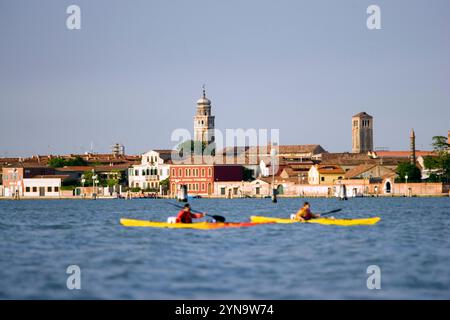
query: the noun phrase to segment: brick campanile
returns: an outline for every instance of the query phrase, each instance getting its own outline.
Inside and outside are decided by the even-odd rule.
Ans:
[[[413,129],[411,129],[410,138],[410,163],[414,165],[416,162],[416,155],[415,138],[415,133]]]
[[[365,112],[360,112],[352,117],[352,153],[366,153],[373,150],[373,117]]]

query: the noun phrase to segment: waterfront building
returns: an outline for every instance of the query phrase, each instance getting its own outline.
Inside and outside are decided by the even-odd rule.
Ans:
[[[197,102],[197,107],[196,114],[194,117],[194,141],[198,141],[203,142],[209,144],[215,141],[214,133],[215,123],[215,118],[211,112],[211,102],[206,96],[206,92],[203,86],[203,94],[201,98]]]
[[[171,156],[172,150],[160,149],[162,150],[152,150],[145,153],[141,156],[141,163],[137,165],[133,165],[128,171],[128,185],[132,188],[139,188],[143,190],[150,189],[160,189],[160,182],[168,178],[169,178],[170,172]]]
[[[365,112],[360,112],[352,117],[352,153],[366,153],[373,150],[373,117]]]
[[[267,197],[271,195],[271,183],[261,179],[256,179],[252,181],[218,181],[214,182],[214,197],[225,198],[231,199],[232,198],[258,198]]]
[[[20,196],[27,197],[45,197],[56,198],[60,197],[62,181],[69,176],[53,175],[42,175],[40,176],[35,176],[32,178],[23,178],[23,194]]]
[[[201,163],[202,164],[174,164],[170,166],[170,191],[171,195],[176,195],[178,190],[182,185],[186,185],[189,196],[190,195],[211,196],[215,194],[215,182],[232,181],[243,181],[243,166],[239,165],[225,165]]]
[[[23,178],[31,178],[38,175],[51,175],[55,174],[54,169],[39,165],[22,163],[18,163],[16,164],[12,164],[2,167],[3,191],[4,197],[18,197],[23,196],[24,192],[24,185]]]
[[[381,180],[385,175],[395,173],[395,171],[385,166],[377,164],[362,164],[350,170],[345,173],[345,179],[362,179],[377,180]]]
[[[313,165],[308,172],[308,183],[314,185],[333,183],[336,181],[344,178],[345,172],[342,168],[336,165]]]

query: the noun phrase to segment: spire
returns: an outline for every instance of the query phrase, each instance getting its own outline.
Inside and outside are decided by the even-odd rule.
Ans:
[[[206,98],[206,88],[205,84],[202,85],[203,93],[203,98]]]

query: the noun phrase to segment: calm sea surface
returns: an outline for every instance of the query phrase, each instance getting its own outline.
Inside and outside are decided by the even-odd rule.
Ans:
[[[296,224],[288,225],[277,224],[235,229],[209,230],[178,230],[143,228],[127,228],[119,225],[119,218],[124,217],[165,221],[167,217],[176,213],[169,200],[120,200],[0,201],[0,298],[45,299],[256,299],[450,299],[450,198],[398,198],[394,199],[362,198],[342,202],[332,199],[309,199],[315,212],[344,208],[337,216],[349,218],[380,216],[383,220],[374,226],[344,227]],[[224,200],[197,199],[191,202],[193,208],[226,216],[228,221],[248,221],[250,215],[288,216],[299,207],[303,199],[280,199],[278,204],[272,204],[269,199],[260,200],[250,199]],[[70,265],[78,265],[81,269],[81,290],[68,290],[66,268]],[[381,269],[381,290],[367,290],[368,265],[378,265]]]

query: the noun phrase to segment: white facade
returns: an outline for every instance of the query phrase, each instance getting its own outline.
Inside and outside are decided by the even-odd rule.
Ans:
[[[141,160],[141,164],[137,165],[133,165],[129,170],[128,175],[129,187],[133,188],[150,189],[159,189],[159,182],[168,178],[169,176],[169,165],[165,160],[161,158],[160,152],[153,150],[143,154]]]
[[[24,188],[23,189],[23,197],[59,197],[60,195],[61,182],[61,178],[24,178],[23,181]]]

